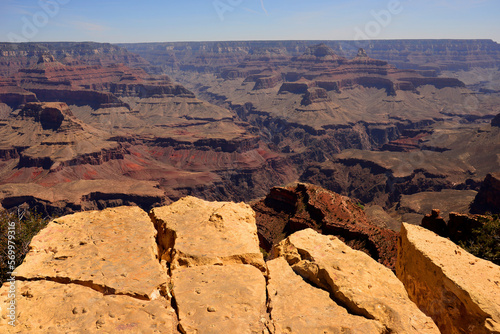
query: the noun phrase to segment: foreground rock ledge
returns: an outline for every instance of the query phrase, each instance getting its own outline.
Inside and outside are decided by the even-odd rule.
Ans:
[[[267,319],[266,302],[266,281],[261,271],[251,265],[225,265],[223,266],[201,266],[186,268],[178,268],[173,273],[172,281],[174,297],[176,301],[181,332],[188,334],[202,333],[206,334],[233,333],[263,333]]]
[[[427,314],[432,317],[443,333],[500,333],[500,267],[495,265],[491,262],[480,259],[468,253],[449,240],[438,236],[434,233],[421,227],[408,224],[403,224],[401,231],[401,244],[398,250],[398,257],[396,271],[397,275],[405,285],[411,299]]]
[[[439,333],[438,329],[432,320],[423,314],[409,298],[404,286],[396,277],[391,270],[376,262],[363,252],[354,250],[347,246],[334,236],[321,235],[310,228],[296,233],[279,243],[273,250],[273,257],[283,256],[297,273],[319,286],[328,290],[337,302],[346,307],[351,313],[377,320],[392,333],[413,333],[417,334],[428,333]]]
[[[48,280],[61,283],[74,283],[86,286],[105,294],[121,294],[143,299],[152,299],[158,296],[160,286],[168,281],[168,277],[159,263],[155,229],[146,212],[137,207],[120,207],[98,211],[83,212],[56,219],[34,237],[30,245],[30,250],[23,262],[16,270],[18,280]]]
[[[16,327],[7,324],[8,319],[0,319],[0,333],[163,333],[170,334],[177,333],[177,319],[174,311],[167,300],[161,298],[151,301],[141,300],[127,296],[113,295],[106,296],[101,293],[77,284],[63,284],[47,281],[18,281],[16,302],[17,312]],[[0,309],[5,310],[10,300],[8,294],[9,286],[5,285],[0,291]]]
[[[364,334],[386,333],[385,328],[377,321],[354,315],[348,314],[347,310],[334,302],[327,291],[312,286],[303,280],[299,275],[295,274],[283,257],[267,262],[269,273],[268,291],[269,299],[269,309],[271,310],[272,326],[274,333],[341,333]]]
[[[238,204],[226,202],[209,202],[192,197],[186,197],[166,207],[154,208],[151,212],[151,217],[160,235],[159,243],[162,259],[171,264],[171,269],[184,266],[189,267],[201,265],[226,264],[251,264],[265,272],[265,264],[262,253],[260,251],[254,212],[249,206],[243,203]]]

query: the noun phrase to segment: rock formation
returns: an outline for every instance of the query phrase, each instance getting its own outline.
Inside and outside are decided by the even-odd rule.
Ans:
[[[275,333],[333,333],[345,331],[349,328],[350,333],[384,333],[385,329],[380,323],[362,316],[351,314],[344,308],[331,299],[328,292],[308,283],[299,275],[294,272],[284,257],[279,257],[266,263],[269,273],[268,285],[269,305]]]
[[[176,319],[174,310],[162,295],[166,293],[168,279],[167,270],[158,263],[158,249],[155,241],[156,231],[147,214],[137,207],[121,207],[103,211],[85,212],[63,217],[53,221],[32,240],[29,254],[22,265],[16,269],[17,291],[16,297],[17,315],[15,327],[8,325],[4,317],[0,326],[5,333],[34,333],[69,332],[78,331],[84,328],[90,332],[152,332],[162,327],[166,333],[176,333]],[[0,293],[2,301],[2,317],[5,309],[8,287],[6,283]]]
[[[493,68],[499,65],[498,61],[500,50],[500,45],[492,40],[450,40],[436,39],[434,40],[395,40],[345,41],[317,41],[323,45],[334,50],[336,54],[346,57],[356,57],[361,46],[366,53],[377,59],[388,61],[401,68],[410,68],[417,69],[425,73],[435,73],[441,70],[467,70],[475,67],[484,68]],[[165,59],[169,59],[168,68],[208,71],[228,64],[235,65],[245,57],[257,53],[261,55],[277,54],[290,57],[301,55],[309,51],[310,41],[250,41],[228,42],[180,42],[125,44],[119,45],[130,51],[140,55],[155,65],[167,67],[164,63]]]
[[[263,270],[265,266],[262,254],[259,250],[257,232],[254,214],[249,205],[211,202],[207,202],[193,197],[186,197],[167,207],[155,208],[151,211],[151,216],[156,228],[162,236],[159,242],[161,258],[169,263],[172,269],[184,266],[190,267],[199,265],[250,264]],[[196,210],[188,210],[184,208],[196,208]]]
[[[404,223],[401,232],[401,242],[398,251],[398,260],[396,270],[397,275],[404,284],[411,299],[418,305],[421,310],[432,318],[443,333],[495,333],[500,331],[500,271],[499,267],[490,262],[475,257],[447,239],[442,238],[423,228]]]
[[[216,333],[223,331],[243,333],[282,333],[293,327],[293,332],[308,328],[313,332],[329,328],[338,330],[348,328],[357,333],[384,333],[384,324],[361,316],[349,315],[343,306],[330,299],[327,293],[308,284],[294,272],[282,257],[269,264],[270,281],[266,291],[266,274],[268,270],[258,247],[257,231],[253,211],[247,205],[230,203],[211,203],[188,197],[169,206],[152,210],[150,219],[145,212],[135,206],[79,213],[54,220],[32,240],[29,253],[21,266],[16,269],[16,278],[19,283],[17,324],[15,328],[2,321],[2,330],[9,333],[29,332],[73,331],[83,327],[90,332],[106,331],[121,331],[130,332],[158,330],[169,333],[191,333],[195,332]],[[284,307],[285,298],[298,289],[304,317],[289,318],[283,316],[290,309]],[[8,283],[0,290],[2,313],[8,301]],[[149,313],[148,318],[138,322],[139,313]],[[318,308],[317,303],[321,303],[328,308]]]
[[[422,219],[421,226],[429,230],[434,232],[439,235],[445,237],[448,235],[447,226],[446,222],[440,214],[440,210],[438,209],[433,209],[431,213],[427,215]]]
[[[56,219],[43,229],[30,244],[30,252],[27,259],[16,271],[16,278],[25,281],[51,281],[64,284],[78,284],[105,294],[124,295],[146,300],[155,298],[166,278],[165,269],[161,267],[158,261],[158,250],[155,243],[156,232],[147,214],[137,207],[121,207],[102,211],[84,212]]]
[[[471,211],[474,213],[483,213],[487,212],[494,213],[500,213],[500,173],[495,173],[491,174],[488,174],[484,180],[478,193],[471,206]]]
[[[143,69],[130,67],[123,64],[110,64],[103,55],[103,65],[89,60],[83,55],[71,59],[49,52],[37,56],[34,64],[20,69],[9,78],[0,78],[0,103],[1,119],[0,134],[4,140],[0,144],[0,183],[10,189],[17,187],[16,198],[0,197],[5,204],[20,204],[21,199],[49,214],[65,214],[78,211],[78,207],[101,208],[107,205],[136,204],[148,210],[155,204],[167,203],[190,193],[212,199],[249,199],[264,195],[276,178],[288,183],[297,173],[283,157],[275,153],[254,134],[255,130],[245,123],[237,121],[234,112],[197,99],[192,92],[164,75],[149,75]],[[63,202],[55,203],[38,193],[20,191],[42,186],[44,191],[55,192],[49,189],[66,182],[78,187],[88,180],[101,180],[105,183],[120,181],[132,189],[134,182],[151,181],[162,190],[162,195],[148,198],[131,193],[118,194],[93,183],[96,188],[88,189],[89,183],[76,191],[81,197],[69,195],[67,199],[58,196]],[[64,201],[69,205],[59,210]],[[21,183],[33,183],[23,188]]]
[[[485,124],[498,112],[499,97],[495,90],[483,91],[466,77],[471,73],[440,72],[456,63],[459,68],[494,66],[499,45],[491,41],[376,41],[369,45],[356,45],[350,42],[263,41],[259,42],[169,43],[127,45],[149,59],[151,63],[119,46],[95,43],[26,43],[0,44],[0,182],[0,202],[7,210],[23,204],[33,206],[48,214],[65,214],[89,208],[135,204],[147,210],[191,194],[208,200],[252,200],[265,196],[269,188],[299,180],[314,183],[369,205],[374,204],[387,209],[395,207],[405,221],[418,222],[427,210],[414,210],[416,204],[426,203],[434,198],[447,199],[442,189],[458,191],[465,198],[478,189],[478,181],[499,169],[497,156],[500,131]],[[58,111],[45,103],[66,103]],[[106,186],[119,183],[121,194]],[[445,215],[448,208],[440,207]]]
[[[265,333],[266,323],[268,319],[266,312],[266,280],[258,269],[249,265],[235,265],[185,267],[174,270],[172,278],[173,292],[178,310],[179,322],[179,330],[183,333]]]
[[[314,284],[328,291],[337,303],[345,306],[350,313],[376,320],[386,327],[388,331],[395,333],[440,333],[431,319],[424,315],[409,298],[403,285],[389,269],[375,262],[367,255],[362,252],[351,249],[334,236],[322,236],[311,229],[307,229],[296,233],[287,238],[274,248],[272,255],[284,257],[292,268],[296,272]]]
[[[70,64],[78,62],[90,65],[98,65],[107,66],[113,64],[120,63],[134,67],[139,66],[148,67],[149,63],[139,56],[120,47],[105,43],[82,42],[51,42],[47,43],[0,43],[0,75],[8,76],[14,74],[20,69],[32,66],[38,63],[40,60],[63,59],[65,64]]]
[[[500,127],[500,114],[496,115],[498,116],[495,116],[491,123],[491,125],[496,127]]]
[[[149,215],[138,207],[120,207],[98,211],[87,211],[55,219],[32,240],[30,250],[23,263],[16,270],[16,327],[10,326],[8,313],[10,283],[5,283],[0,290],[0,331],[7,333],[36,333],[75,332],[84,328],[88,333],[108,332],[142,333],[146,332],[179,333],[260,333],[264,334],[346,332],[363,334],[370,333],[492,333],[499,331],[500,315],[499,267],[489,262],[475,258],[451,242],[420,227],[404,224],[398,254],[397,275],[364,253],[353,249],[334,236],[322,235],[308,228],[290,235],[272,248],[272,259],[266,262],[260,252],[254,213],[246,204],[207,202],[189,196],[168,206],[153,209]]]
[[[258,230],[264,247],[269,249],[287,236],[304,229],[311,228],[323,234],[336,236],[354,249],[362,250],[376,260],[390,268],[394,269],[398,234],[394,231],[376,226],[369,221],[362,209],[348,198],[326,190],[317,186],[299,183],[285,187],[276,187],[272,189],[265,199],[255,202],[252,206],[256,213]]]

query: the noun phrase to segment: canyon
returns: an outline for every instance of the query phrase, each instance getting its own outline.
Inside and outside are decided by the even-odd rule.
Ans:
[[[50,221],[25,247],[28,252],[15,271],[18,295],[16,327],[7,326],[3,315],[0,328],[7,333],[91,332],[234,333],[500,333],[500,282],[498,235],[493,228],[500,212],[500,45],[490,40],[381,40],[377,41],[270,41],[113,44],[97,43],[0,43],[0,210],[14,213],[29,209]],[[0,288],[0,311],[8,308],[9,283]],[[478,242],[489,248],[477,257],[468,253]]]
[[[444,212],[463,210],[448,201],[450,192],[467,202],[479,190],[486,175],[500,170],[497,154],[500,133],[494,119],[498,113],[499,95],[496,91],[499,45],[487,40],[398,40],[362,42],[337,41],[207,42],[149,43],[116,45],[95,43],[4,43],[0,45],[0,111],[2,139],[0,150],[0,204],[8,210],[25,203],[50,216],[125,204],[138,205],[147,210],[191,195],[210,200],[252,201],[264,197],[271,188],[297,181],[311,183],[351,198],[376,211],[385,210],[394,220],[418,223],[427,211],[416,209],[419,202],[433,198]]]

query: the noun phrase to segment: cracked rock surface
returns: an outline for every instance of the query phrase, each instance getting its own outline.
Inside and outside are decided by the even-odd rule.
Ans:
[[[263,333],[266,320],[266,281],[259,269],[249,265],[228,265],[226,266],[205,266],[178,268],[173,273],[173,294],[177,304],[180,328],[183,333]]]
[[[392,271],[370,258],[367,254],[352,249],[335,237],[322,235],[311,229],[307,229],[295,233],[277,245],[273,250],[274,255],[284,257],[296,272],[315,284],[329,291],[334,299],[346,307],[351,313],[356,314],[379,321],[392,333],[440,333],[433,321],[423,313],[419,309],[409,298],[405,288]]]
[[[475,257],[449,240],[421,227],[403,223],[401,231],[401,245],[398,251],[398,258],[396,272],[398,276],[405,285],[412,300],[423,310],[432,317],[443,333],[500,333],[500,267],[491,262]]]
[[[16,269],[18,280],[49,280],[57,282],[82,284],[104,293],[129,295],[143,299],[152,299],[157,292],[158,287],[166,281],[166,272],[159,263],[157,246],[155,240],[156,232],[146,212],[137,207],[120,207],[99,211],[83,212],[55,219],[32,240],[29,253],[21,266]]]
[[[350,333],[354,334],[377,333],[386,333],[385,328],[380,322],[359,316],[348,314],[347,310],[333,301],[327,291],[312,286],[295,273],[283,257],[268,261],[269,277],[268,286],[269,304],[275,332],[280,333]]]
[[[292,234],[273,249],[273,259],[265,262],[260,252],[254,211],[246,204],[207,202],[190,196],[168,206],[153,209],[149,215],[137,207],[124,207],[84,212],[56,219],[34,238],[23,264],[17,268],[16,305],[16,327],[8,326],[9,283],[5,283],[0,290],[0,333],[235,333],[264,334],[305,333],[310,334],[358,333],[362,334],[415,333],[439,333],[437,325],[410,300],[403,284],[391,271],[362,252],[354,250],[334,236],[324,236],[309,228]],[[411,242],[427,247],[423,240],[414,237]],[[401,250],[412,258],[410,246]],[[426,243],[440,242],[428,236]]]
[[[0,327],[0,332],[5,333],[163,333],[170,334],[177,333],[177,326],[175,312],[166,299],[160,299],[146,301],[121,295],[107,295],[77,284],[62,284],[49,281],[18,281],[17,286],[18,294],[17,299],[18,321],[15,327],[5,324],[3,318]],[[2,293],[0,299],[4,300],[6,294]]]
[[[186,197],[166,207],[154,208],[151,212],[151,216],[159,232],[159,241],[162,258],[171,264],[172,270],[177,267],[219,264],[251,264],[265,271],[265,265],[262,253],[260,252],[254,211],[247,205],[243,203],[238,204],[226,202],[209,202],[193,197]]]

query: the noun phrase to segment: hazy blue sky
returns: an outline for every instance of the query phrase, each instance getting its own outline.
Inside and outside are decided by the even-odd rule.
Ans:
[[[0,0],[0,41],[77,41],[122,42],[234,40],[315,39],[368,39],[423,38],[488,38],[500,42],[500,0],[299,0],[111,0]]]

